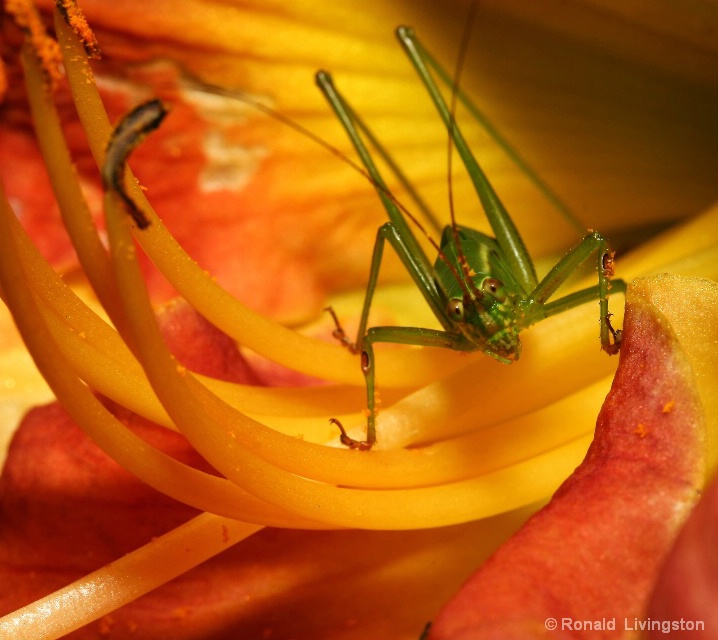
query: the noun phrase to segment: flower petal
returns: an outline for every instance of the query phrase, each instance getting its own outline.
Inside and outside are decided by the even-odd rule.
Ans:
[[[464,579],[470,567],[482,561],[527,516],[524,510],[471,524],[418,532],[310,532],[268,529],[156,591],[76,632],[73,638],[156,638],[170,635],[174,638],[296,637],[297,632],[311,638],[346,638],[369,637],[416,638],[432,613]],[[66,584],[105,563],[110,562],[193,516],[194,511],[150,490],[102,454],[79,431],[56,404],[33,410],[17,435],[1,487],[0,578],[5,585],[12,581],[18,588],[0,590],[0,612],[8,612]],[[179,436],[132,418],[133,429],[183,460],[198,462]],[[27,465],[27,456],[45,461],[42,467]],[[397,603],[387,610],[386,601]]]
[[[557,637],[573,637],[574,621],[613,619],[615,625],[642,615],[662,563],[679,528],[697,500],[705,476],[707,423],[696,379],[707,372],[714,385],[716,372],[705,371],[705,358],[689,355],[695,345],[690,337],[682,343],[671,322],[680,323],[685,315],[654,301],[701,295],[714,321],[718,316],[718,287],[713,283],[665,276],[634,281],[627,294],[626,324],[620,362],[612,388],[598,418],[594,440],[583,462],[554,495],[550,503],[537,514],[482,567],[443,610],[429,637],[438,639],[526,638],[557,630]]]
[[[718,557],[715,550],[715,541],[718,537],[718,479],[714,479],[683,527],[662,569],[655,586],[647,612],[648,617],[655,620],[703,622],[706,631],[718,628],[718,614],[714,604],[718,598]],[[685,629],[673,629],[671,638],[696,637],[687,624]],[[650,638],[665,637],[665,632],[652,631]]]

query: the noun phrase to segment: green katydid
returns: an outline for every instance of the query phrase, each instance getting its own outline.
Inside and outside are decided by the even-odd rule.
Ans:
[[[399,203],[384,182],[359,132],[368,138],[422,209],[423,204],[390,158],[334,86],[329,73],[318,71],[316,81],[350,138],[365,168],[361,167],[316,135],[243,93],[206,84],[185,76],[206,91],[240,99],[304,134],[362,173],[375,187],[391,220],[378,229],[356,341],[349,341],[332,309],[328,308],[336,325],[334,336],[353,352],[361,355],[361,367],[366,379],[368,416],[366,441],[349,438],[339,420],[330,419],[341,431],[341,442],[352,449],[369,450],[376,441],[376,421],[374,343],[383,342],[446,348],[466,352],[480,351],[506,364],[520,357],[520,332],[540,320],[598,298],[600,306],[600,337],[602,349],[611,354],[618,353],[622,333],[611,328],[608,304],[609,293],[625,292],[625,282],[613,279],[613,252],[599,232],[590,232],[538,282],[534,265],[514,224],[470,150],[453,117],[429,71],[429,65],[446,83],[451,80],[422,46],[411,29],[400,26],[396,34],[433,101],[470,176],[496,238],[456,223],[451,206],[451,224],[444,228],[440,243],[436,244],[411,213]],[[388,326],[366,328],[386,240],[394,248],[443,329]],[[122,190],[121,167],[130,150],[139,143],[145,134],[158,126],[165,113],[162,104],[154,99],[136,108],[115,131],[112,158],[103,174],[106,188],[117,189],[141,229],[149,223]],[[597,256],[598,284],[548,303],[557,290],[592,254]],[[412,231],[405,216],[429,239],[439,255],[433,266]],[[562,205],[533,172],[530,176],[555,205]],[[512,151],[511,155],[525,171],[531,171]],[[453,98],[457,95],[456,77],[452,85]]]
[[[398,27],[397,36],[430,96],[471,178],[495,237],[456,224],[452,216],[451,224],[445,227],[439,244],[432,242],[439,255],[433,265],[416,239],[403,214],[416,221],[391,195],[379,173],[358,131],[370,134],[335,87],[329,74],[322,71],[316,75],[317,83],[344,127],[381,199],[390,219],[378,229],[364,303],[356,340],[350,342],[330,308],[336,327],[334,335],[353,352],[361,355],[361,366],[366,379],[368,412],[366,441],[351,439],[337,420],[330,420],[341,429],[341,442],[352,449],[369,450],[376,441],[376,422],[374,344],[378,342],[440,347],[467,352],[480,351],[506,364],[518,359],[521,349],[520,332],[540,320],[595,299],[599,299],[601,347],[609,354],[618,353],[622,334],[611,327],[608,306],[609,288],[612,293],[625,291],[625,283],[619,279],[609,283],[613,270],[613,253],[600,232],[590,232],[554,266],[542,280],[538,281],[533,263],[513,222],[467,145],[429,70],[430,65],[445,80],[445,75],[421,44],[410,27]],[[394,249],[443,328],[439,330],[414,327],[383,326],[367,328],[369,313],[381,263],[384,245],[387,240]],[[574,271],[592,255],[597,256],[598,284],[550,302],[550,298]]]

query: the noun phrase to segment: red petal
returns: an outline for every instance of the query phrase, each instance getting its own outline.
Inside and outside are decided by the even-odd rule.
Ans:
[[[175,300],[161,309],[158,315],[158,319],[163,336],[170,350],[185,367],[197,373],[236,383],[253,384],[260,384],[260,379],[240,353],[235,342],[225,334],[211,324],[187,303],[181,300]]]
[[[9,612],[38,598],[105,564],[192,517],[197,512],[154,491],[123,470],[89,441],[58,404],[53,404],[30,411],[13,439],[0,483],[0,583],[14,585],[12,589],[0,589],[0,610]],[[135,420],[132,427],[154,445],[187,462],[206,467],[179,434]]]
[[[3,180],[10,203],[19,219],[44,257],[54,265],[65,268],[77,263],[77,258],[61,221],[59,212],[39,150],[29,134],[3,126],[0,130],[0,164]]]
[[[677,622],[685,621],[682,628],[671,628],[670,638],[697,638],[718,630],[718,548],[718,477],[712,483],[688,519],[667,559],[657,582],[648,610],[648,617],[654,620]],[[665,638],[667,634],[659,629],[649,634],[652,639]],[[697,631],[690,626],[699,621],[704,623],[704,631]]]
[[[611,391],[598,418],[595,438],[583,463],[556,493],[551,502],[490,558],[441,612],[429,637],[437,639],[466,640],[484,638],[531,638],[546,634],[546,620],[556,620],[556,627],[548,622],[552,637],[585,637],[586,630],[573,628],[563,622],[614,620],[617,630],[624,631],[624,618],[642,617],[661,564],[682,521],[696,499],[702,479],[705,429],[701,404],[694,387],[693,374],[675,336],[655,308],[643,303],[628,306],[620,364]]]

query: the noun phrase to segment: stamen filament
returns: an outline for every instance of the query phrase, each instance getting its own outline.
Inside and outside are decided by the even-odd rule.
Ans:
[[[47,89],[36,52],[26,43],[21,51],[29,103],[36,131],[36,136],[64,223],[85,273],[102,305],[117,327],[120,321],[116,286],[110,268],[109,257],[100,240],[81,190],[75,169],[64,136],[58,115],[50,94]]]
[[[85,305],[45,261],[15,218],[11,216],[10,223],[19,258],[30,283],[37,294],[38,307],[53,333],[63,354],[80,377],[96,390],[145,417],[171,428],[175,428],[155,398],[140,366],[115,330]],[[361,404],[363,392],[353,387],[310,387],[284,390],[232,384],[201,376],[197,378],[222,397],[226,397],[233,406],[243,407],[250,413],[272,415],[278,410],[283,410],[286,415],[324,415],[328,412],[343,413]]]
[[[261,527],[209,514],[203,514],[106,566],[55,592],[0,619],[0,635],[18,640],[52,640],[63,636],[111,612],[162,585],[253,534]]]
[[[12,237],[12,222],[14,218],[4,193],[0,189],[0,278],[4,299],[39,370],[70,415],[95,443],[123,467],[158,490],[195,507],[246,520],[262,519],[274,511],[225,480],[188,467],[150,446],[119,422],[70,369],[45,325],[21,266]],[[282,519],[274,510],[279,522],[295,527],[297,518]]]
[[[128,193],[151,221],[151,226],[136,237],[143,249],[163,274],[188,302],[213,324],[244,346],[276,362],[305,373],[331,380],[363,386],[363,379],[353,356],[339,346],[306,337],[248,309],[225,291],[191,259],[165,228],[129,172],[126,187]],[[95,84],[91,81],[92,73],[84,50],[62,18],[56,11],[55,23],[70,86],[78,113],[88,136],[88,141],[98,166],[103,166],[105,157],[104,149],[112,129]],[[465,362],[459,355],[445,350],[396,350],[386,361],[382,374],[382,384],[387,387],[409,387],[418,386],[459,367]]]
[[[193,381],[192,375],[178,371],[160,336],[136,258],[127,216],[115,194],[110,191],[105,198],[108,231],[114,268],[131,335],[144,368],[159,398],[177,425],[198,451],[225,476],[254,495],[292,513],[338,526],[373,528],[418,528],[459,522],[475,518],[477,503],[485,515],[521,504],[539,499],[532,491],[542,483],[522,487],[505,481],[506,477],[543,464],[543,457],[561,460],[578,453],[588,443],[581,440],[578,450],[575,442],[523,463],[466,481],[425,488],[388,491],[338,487],[319,483],[338,471],[330,465],[333,457],[340,461],[339,477],[346,477],[345,469],[356,459],[362,464],[376,457],[369,455],[357,458],[355,453],[344,450],[327,450],[307,443],[293,442],[232,410]],[[490,491],[485,490],[500,478],[502,482]],[[507,486],[514,486],[514,491],[505,492]],[[496,493],[501,493],[501,499],[495,503]],[[304,477],[295,475],[300,468]],[[544,479],[552,475],[544,470]]]

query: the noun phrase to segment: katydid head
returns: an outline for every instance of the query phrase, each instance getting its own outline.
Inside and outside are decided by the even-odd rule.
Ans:
[[[519,336],[520,328],[516,321],[517,311],[502,282],[492,277],[474,276],[470,295],[450,298],[447,304],[447,314],[453,321],[457,329],[471,342],[487,354],[504,363],[518,359],[521,345]]]
[[[516,302],[522,297],[519,285],[515,281],[506,265],[500,248],[494,239],[478,231],[458,225],[451,225],[446,227],[442,236],[439,256],[434,265],[435,285],[446,300],[446,315],[455,329],[480,350],[503,362],[509,362],[518,358],[520,350],[519,332],[522,327],[519,321],[521,314]]]

